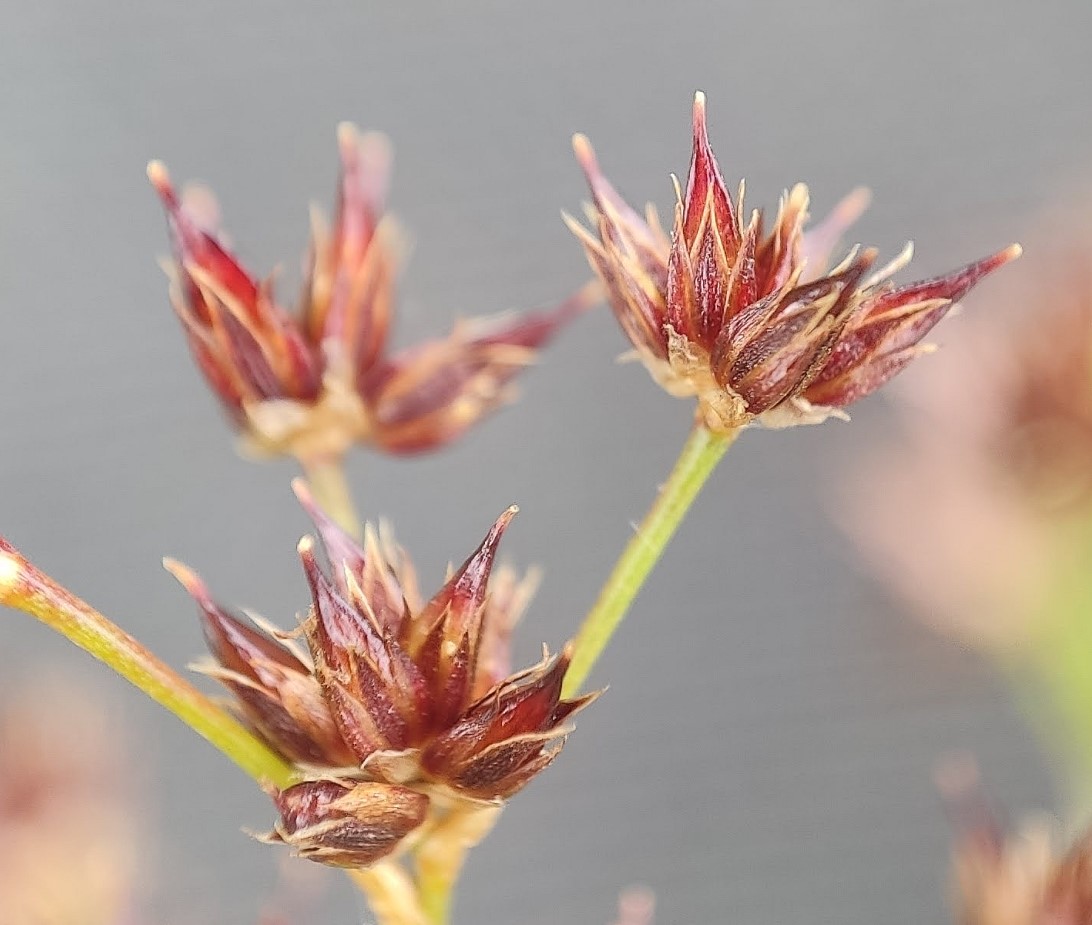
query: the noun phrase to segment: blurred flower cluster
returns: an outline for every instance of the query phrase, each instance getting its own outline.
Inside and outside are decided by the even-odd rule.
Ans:
[[[901,433],[854,468],[840,513],[866,559],[927,622],[978,649],[1015,651],[1050,624],[1053,596],[1066,573],[1084,565],[1092,533],[1092,231],[1083,212],[1068,212],[1053,216],[1028,257],[1008,278],[1006,287],[991,296],[990,311],[977,313],[951,332],[940,355],[929,364],[928,374],[907,376],[899,393]]]
[[[306,462],[340,457],[354,443],[365,443],[390,453],[415,453],[445,445],[510,397],[509,383],[564,323],[592,303],[591,291],[580,292],[553,310],[460,321],[448,336],[392,353],[389,346],[389,331],[396,301],[395,284],[403,248],[395,223],[385,211],[391,159],[390,143],[380,133],[361,134],[346,123],[338,131],[341,170],[337,206],[332,226],[313,210],[310,247],[305,262],[305,279],[296,310],[290,313],[277,301],[273,278],[257,278],[234,256],[220,227],[219,209],[210,191],[194,185],[178,195],[162,163],[151,162],[148,174],[166,209],[175,259],[167,264],[172,305],[181,321],[193,356],[249,451],[261,455],[291,454]]]
[[[839,516],[856,541],[864,559],[917,616],[943,633],[993,659],[1054,756],[1053,766],[1068,802],[1068,819],[1086,826],[1092,801],[1092,263],[1092,233],[1085,210],[1069,207],[1052,212],[1029,245],[1029,259],[1009,275],[1007,288],[993,297],[990,313],[978,313],[952,334],[927,375],[908,376],[901,385],[897,434],[858,463],[842,493]],[[955,858],[961,921],[967,925],[1075,925],[1092,921],[1092,834],[1079,839],[1067,853],[1059,854],[1050,827],[1035,824],[1016,834],[1006,833],[977,787],[977,776],[964,770],[944,780],[959,835]]]

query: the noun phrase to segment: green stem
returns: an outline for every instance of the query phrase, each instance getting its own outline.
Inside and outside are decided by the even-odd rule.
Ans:
[[[1092,818],[1092,741],[1089,736],[1092,725],[1092,703],[1089,699],[1090,680],[1087,665],[1083,666],[1080,675],[1070,669],[1078,666],[1047,667],[1040,663],[1036,654],[1030,664],[1002,664],[1017,700],[1031,726],[1052,759],[1050,765],[1056,776],[1058,789],[1065,808],[1065,818],[1083,823]]]
[[[668,479],[662,486],[656,500],[621,555],[574,640],[572,660],[564,681],[563,696],[570,697],[578,692],[651,571],[660,558],[679,525],[711,473],[738,435],[739,430],[723,433],[713,433],[698,422],[694,427],[682,450]]]
[[[1053,765],[1071,817],[1085,822],[1092,817],[1092,579],[1092,525],[1080,519],[1072,523],[1063,522],[1055,525],[1051,573],[1045,584],[1047,590],[1035,610],[1027,615],[1028,632],[1019,645],[997,653],[997,658],[1031,724],[1055,759]]]
[[[1002,658],[1002,665],[1031,724],[1055,759],[1052,763],[1071,817],[1086,820],[1092,816],[1092,628],[1091,611],[1083,608],[1080,613],[1049,613],[1056,622],[1024,647],[1018,658]]]
[[[30,563],[12,546],[0,537],[0,603],[32,615],[105,664],[175,715],[229,758],[260,784],[284,788],[295,781],[294,769],[231,716],[104,616],[60,586]]]
[[[300,460],[306,479],[319,506],[347,532],[358,540],[363,539],[363,530],[361,520],[355,507],[345,474],[342,457],[320,457]]]
[[[454,878],[432,879],[419,877],[417,883],[423,911],[427,921],[431,925],[448,925],[450,918],[452,898],[458,871],[455,871]]]

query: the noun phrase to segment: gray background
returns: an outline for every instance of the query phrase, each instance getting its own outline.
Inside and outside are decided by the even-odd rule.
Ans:
[[[771,204],[784,185],[807,179],[819,214],[856,183],[872,186],[877,201],[855,236],[891,251],[915,237],[920,275],[945,269],[1019,238],[1031,213],[1091,163],[1087,4],[1005,2],[639,3],[156,3],[6,3],[0,38],[0,305],[0,529],[44,566],[179,666],[202,649],[191,604],[157,562],[167,552],[201,569],[219,595],[286,622],[306,602],[293,548],[306,523],[287,492],[292,466],[241,463],[181,341],[154,258],[167,249],[162,217],[142,173],[148,157],[164,157],[177,179],[205,178],[218,192],[239,251],[260,270],[281,262],[291,294],[310,201],[329,202],[335,174],[334,125],[344,118],[389,132],[397,149],[393,205],[416,239],[397,328],[401,342],[444,330],[453,316],[549,303],[584,281],[586,264],[557,216],[586,195],[568,148],[573,130],[589,132],[609,173],[632,200],[670,205],[669,171],[685,172],[691,92],[707,90],[713,140],[729,179],[746,173],[751,204]],[[861,407],[853,425],[746,435],[717,474],[596,674],[611,692],[584,717],[560,762],[510,807],[497,831],[474,855],[458,905],[460,922],[605,923],[620,886],[642,880],[658,890],[662,923],[826,923],[942,921],[947,832],[929,780],[934,757],[953,746],[976,749],[999,796],[1017,807],[1050,805],[1044,763],[998,684],[976,660],[909,624],[854,567],[848,543],[830,526],[824,501],[841,462],[883,430],[883,400]],[[542,563],[548,576],[519,638],[523,657],[571,633],[685,435],[690,409],[660,394],[640,368],[612,363],[624,344],[604,311],[573,326],[524,382],[524,400],[447,453],[405,463],[355,454],[350,471],[367,514],[391,516],[428,580],[474,545],[493,515],[515,500],[524,510],[504,545],[513,560]],[[15,684],[49,662],[102,687],[129,719],[160,845],[145,885],[159,922],[249,922],[275,879],[274,852],[239,833],[270,821],[266,800],[221,757],[97,666],[19,615],[0,622],[3,684]],[[346,884],[332,880],[329,923],[359,920],[360,909]]]

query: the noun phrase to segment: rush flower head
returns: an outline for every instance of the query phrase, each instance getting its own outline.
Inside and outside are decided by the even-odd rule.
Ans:
[[[314,522],[330,571],[318,564],[315,541],[305,537],[299,548],[313,603],[300,629],[306,647],[257,619],[251,626],[216,603],[199,577],[176,562],[167,565],[197,602],[214,663],[204,669],[234,693],[240,713],[279,753],[298,765],[308,780],[275,795],[283,817],[273,838],[293,845],[305,856],[334,865],[363,866],[386,855],[427,819],[430,808],[506,801],[553,761],[570,729],[569,719],[596,695],[563,700],[560,687],[569,663],[569,650],[512,674],[507,663],[507,640],[529,596],[531,585],[502,570],[491,580],[497,546],[516,509],[504,512],[478,548],[429,601],[422,600],[410,560],[389,538],[368,527],[361,546],[320,510],[299,481],[296,492]]]
[[[876,390],[927,348],[920,343],[932,327],[983,277],[1020,254],[1016,245],[947,275],[908,285],[895,286],[889,278],[910,260],[911,248],[877,270],[875,249],[854,249],[829,269],[827,259],[841,234],[868,203],[864,190],[851,194],[822,225],[805,233],[809,190],[800,183],[784,196],[774,221],[768,224],[761,210],[744,213],[742,183],[734,204],[707,139],[704,94],[697,93],[694,104],[692,157],[685,192],[676,184],[677,201],[670,240],[650,209],[644,219],[627,205],[601,173],[589,141],[576,135],[573,147],[591,188],[590,230],[566,218],[607,289],[615,316],[654,379],[673,396],[698,398],[700,419],[713,431],[731,431],[756,419],[770,426],[817,422]]]
[[[108,712],[92,692],[55,677],[35,683],[12,698],[10,687],[0,709],[0,921],[7,925],[117,925],[134,915],[140,871],[138,812],[126,744],[115,724],[104,719]]]
[[[151,162],[148,174],[166,209],[174,255],[168,270],[171,302],[183,325],[194,359],[251,452],[315,459],[340,456],[353,443],[367,443],[390,453],[415,453],[448,444],[511,396],[510,383],[564,323],[593,301],[587,289],[551,310],[460,321],[448,336],[392,353],[388,342],[400,248],[395,223],[384,212],[391,156],[386,137],[343,124],[338,131],[341,167],[337,206],[332,227],[315,213],[302,293],[296,311],[288,312],[277,299],[272,278],[260,279],[242,265],[219,230],[218,209],[210,193],[200,187],[177,193],[162,163]]]

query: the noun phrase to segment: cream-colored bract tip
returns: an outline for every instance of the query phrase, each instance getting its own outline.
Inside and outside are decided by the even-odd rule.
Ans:
[[[349,121],[342,121],[337,126],[336,132],[338,142],[343,145],[354,144],[359,140],[360,132],[355,124]]]
[[[582,133],[575,133],[572,137],[572,149],[579,163],[586,169],[594,169],[596,165],[596,159],[594,150],[587,136]]]
[[[23,569],[18,559],[14,556],[8,553],[0,553],[0,591],[10,590],[18,582],[23,573]]]
[[[361,156],[368,161],[381,165],[384,170],[388,169],[393,155],[393,146],[389,137],[381,131],[361,131],[359,127],[350,121],[343,121],[338,124],[336,132],[338,144],[342,152],[342,157]]]
[[[149,180],[154,186],[159,187],[170,185],[170,178],[166,166],[161,160],[153,159],[148,162],[146,169],[146,173]]]
[[[163,557],[162,562],[163,567],[185,588],[192,593],[203,587],[203,583],[194,571],[181,562],[170,557]]]
[[[306,507],[313,504],[313,496],[307,481],[301,476],[296,476],[291,481],[290,485],[292,490],[298,501]]]

